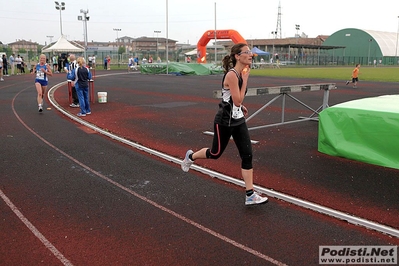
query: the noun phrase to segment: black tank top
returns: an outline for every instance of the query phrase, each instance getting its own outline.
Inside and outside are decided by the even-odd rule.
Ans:
[[[241,124],[245,122],[245,118],[243,117],[239,119],[233,119],[232,117],[232,113],[233,101],[231,95],[230,90],[223,87],[224,81],[227,74],[227,73],[223,76],[222,83],[222,99],[220,103],[219,104],[219,109],[215,117],[214,122],[214,123],[225,126],[236,126]],[[241,91],[243,83],[243,79],[242,78],[234,68],[229,70],[230,71],[234,71],[238,79],[238,83],[240,91]]]

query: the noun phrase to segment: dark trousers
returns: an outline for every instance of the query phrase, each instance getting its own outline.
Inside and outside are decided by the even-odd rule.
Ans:
[[[73,104],[77,104],[75,105],[79,104],[79,100],[75,86],[73,86],[72,89],[72,94]]]
[[[86,114],[90,112],[91,112],[89,100],[89,89],[88,87],[82,88],[78,87],[76,91],[79,98],[79,102],[80,108],[82,114]]]

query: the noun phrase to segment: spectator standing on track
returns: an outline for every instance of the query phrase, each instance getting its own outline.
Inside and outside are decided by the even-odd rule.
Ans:
[[[225,73],[222,82],[222,95],[223,99],[219,105],[219,110],[216,115],[214,121],[214,134],[212,148],[204,148],[195,152],[188,150],[182,163],[181,167],[184,172],[188,172],[190,167],[196,159],[217,159],[221,156],[228,144],[231,136],[232,136],[237,147],[241,158],[241,173],[245,183],[246,194],[245,205],[259,204],[264,203],[269,199],[260,195],[253,189],[253,183],[252,146],[244,115],[248,113],[247,109],[242,105],[247,89],[247,84],[253,55],[246,43],[240,43],[234,45],[231,49],[230,55],[225,56],[222,62]]]
[[[134,64],[137,71],[137,67],[139,64],[139,59],[137,55],[134,59]]]
[[[62,60],[61,55],[60,53],[57,57],[58,72],[59,73],[61,73],[62,69]]]
[[[8,64],[7,57],[4,53],[2,57],[3,65],[3,76],[9,76],[8,73]]]
[[[360,73],[360,64],[356,64],[356,65],[352,72],[352,81],[351,81],[353,84],[353,88],[357,88],[357,84],[359,80],[358,77]],[[351,82],[349,81],[347,81],[346,84],[347,85]]]
[[[111,70],[111,58],[108,54],[107,59],[107,70]]]
[[[81,111],[76,115],[79,116],[85,116],[92,113],[91,112],[89,100],[89,82],[92,78],[91,72],[90,72],[89,68],[86,67],[85,60],[83,57],[79,57],[77,60],[78,67],[73,72],[74,80],[76,80],[76,84],[75,85],[79,100],[80,109]]]
[[[42,53],[39,58],[39,62],[32,73],[35,73],[36,76],[35,81],[35,86],[37,91],[37,95],[38,111],[41,112],[43,111],[43,101],[46,89],[47,89],[48,81],[48,76],[52,76],[52,73],[51,68],[46,62],[46,56]]]
[[[15,60],[15,62],[17,66],[17,75],[20,75],[21,73],[21,66],[22,60],[19,54]]]
[[[75,86],[76,80],[74,79],[70,79],[68,78],[71,74],[78,66],[75,55],[73,54],[72,53],[69,57],[69,60],[66,60],[66,64],[64,70],[68,73],[67,75],[67,79],[72,81],[71,85],[72,87],[72,102],[70,105],[70,107],[77,108],[79,107],[79,99],[77,93],[76,87]]]
[[[104,57],[104,70],[107,70],[107,66],[108,62],[107,57],[108,56]]]
[[[1,59],[0,57],[0,81],[4,81],[3,76],[3,62],[4,54]]]
[[[58,58],[55,53],[52,58],[53,70],[54,73],[58,73]]]
[[[95,69],[96,67],[96,57],[94,54],[92,57],[92,66],[93,64],[92,68]]]
[[[132,56],[129,56],[129,58],[127,66],[127,72],[130,72],[130,70],[133,66],[133,60]]]
[[[12,54],[9,59],[11,68],[11,75],[14,75],[15,73],[14,74],[15,70],[15,54]]]
[[[21,57],[21,74],[24,73],[25,75],[25,68],[26,64],[23,57]]]
[[[91,70],[92,66],[92,63],[93,57],[90,55],[89,54],[88,61],[88,66]]]

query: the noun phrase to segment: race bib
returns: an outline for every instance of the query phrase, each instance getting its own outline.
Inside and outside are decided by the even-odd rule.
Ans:
[[[42,69],[39,69],[36,73],[36,79],[43,80],[45,79],[45,73],[40,70]]]
[[[239,119],[243,117],[244,117],[244,113],[243,113],[240,105],[240,107],[236,107],[233,103],[232,118],[235,119]]]

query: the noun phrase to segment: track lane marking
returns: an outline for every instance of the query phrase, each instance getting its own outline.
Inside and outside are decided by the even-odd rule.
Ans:
[[[227,237],[184,216],[151,200],[135,192],[115,181],[107,177],[91,168],[55,146],[48,141],[42,137],[26,124],[20,117],[15,110],[14,105],[15,100],[19,94],[27,89],[27,87],[19,92],[15,95],[12,101],[12,109],[16,117],[19,121],[26,129],[43,142],[50,147],[72,161],[78,165],[94,174],[104,180],[126,192],[140,199],[156,208],[165,212],[173,216],[178,219],[187,223],[197,228],[202,231],[215,237],[225,242],[251,254],[259,258],[269,262],[275,265],[283,266],[287,265],[275,259],[251,248],[235,241]],[[45,238],[41,233],[40,235],[45,239]],[[71,263],[66,265],[72,265]],[[57,249],[54,247],[55,251]],[[48,93],[50,94],[50,90]],[[33,224],[29,223],[33,226]],[[59,253],[63,257],[63,255]]]
[[[300,207],[307,209],[341,220],[346,221],[351,224],[369,229],[399,238],[399,229],[349,214],[315,203],[270,189],[255,185],[254,186],[255,189],[271,197],[288,202]],[[57,102],[52,98],[53,94],[52,90],[56,90],[66,82],[63,82],[52,87],[48,92],[48,98],[50,102],[55,108],[66,116],[79,123],[92,129],[101,134],[137,149],[159,157],[163,159],[177,164],[181,164],[182,160],[141,145],[120,137],[104,130],[67,112],[66,110],[59,106]],[[233,177],[228,176],[212,170],[193,164],[191,169],[218,179],[243,187],[245,187],[244,181]],[[105,76],[110,76],[113,74],[108,74]]]
[[[14,213],[25,225],[45,246],[47,249],[51,251],[55,257],[63,263],[63,265],[69,266],[73,266],[73,264],[66,258],[64,256],[39,230],[27,219],[11,201],[4,193],[0,188],[0,196],[3,200],[10,208]]]

